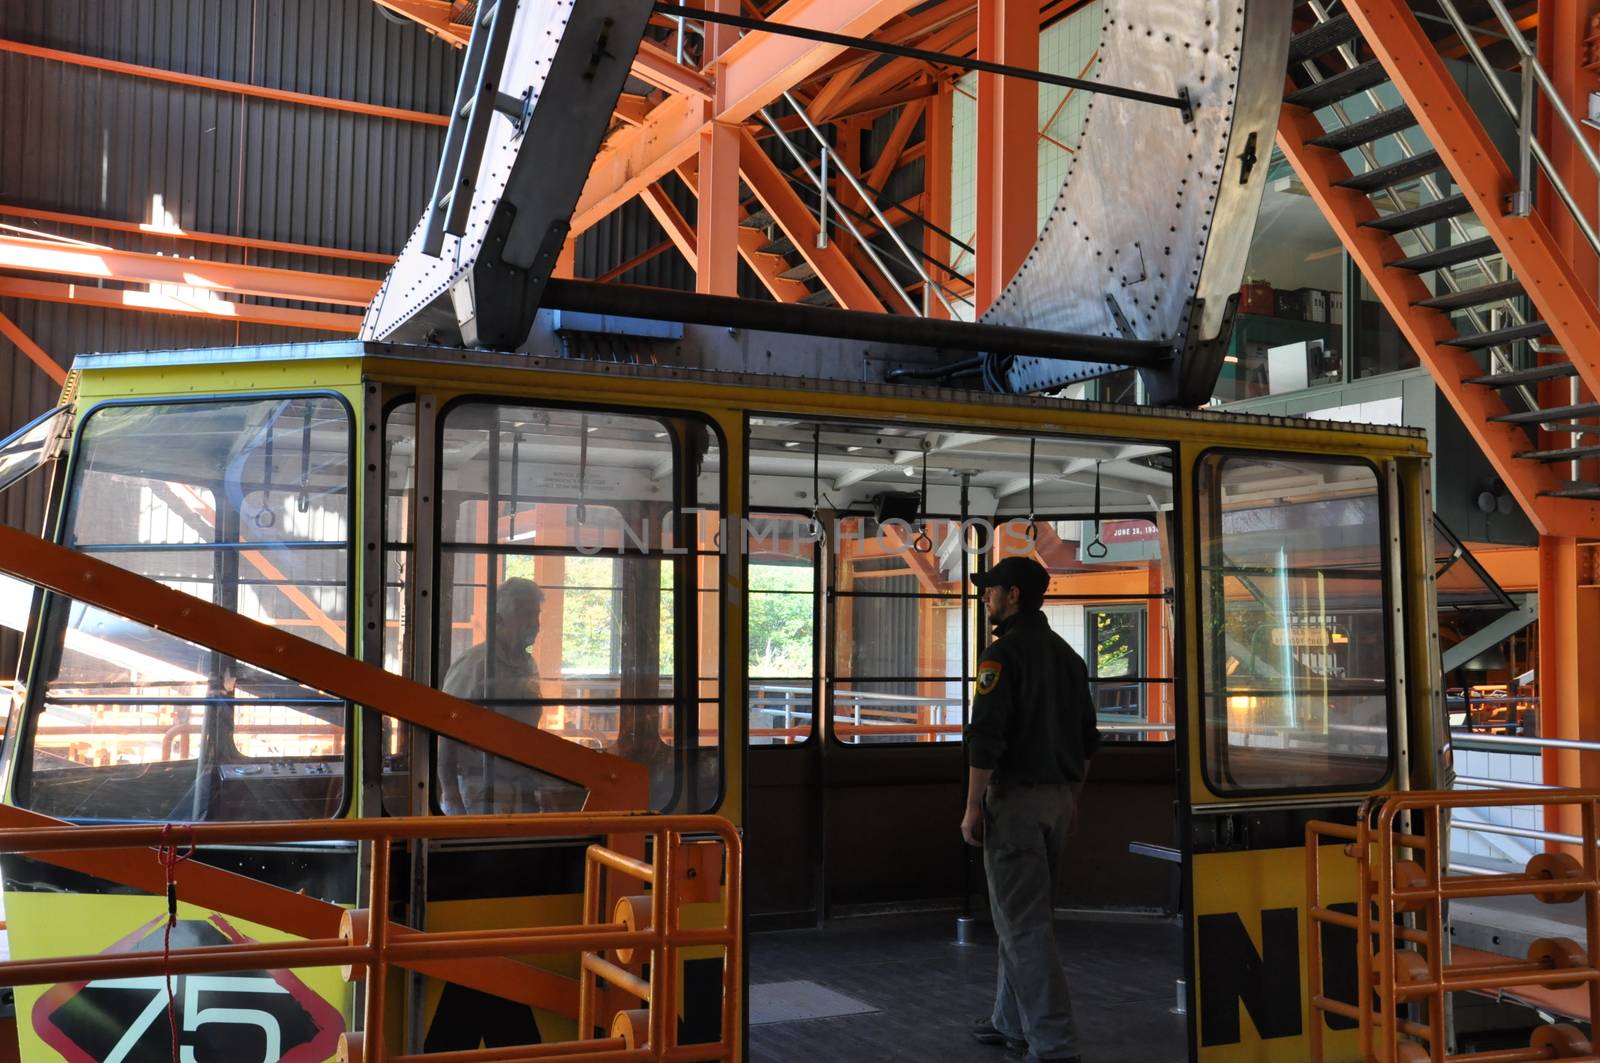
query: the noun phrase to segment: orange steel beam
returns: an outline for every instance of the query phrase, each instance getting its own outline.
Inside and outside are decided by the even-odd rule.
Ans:
[[[634,95],[624,92],[619,97],[617,105],[613,113],[621,121],[629,125],[636,126],[642,124],[652,108],[651,101],[646,96]]]
[[[738,230],[742,212],[740,204],[740,144],[742,129],[738,125],[716,122],[703,129],[700,136],[696,238],[696,291],[701,294],[732,296],[738,295]]]
[[[64,385],[67,375],[66,370],[58,364],[4,313],[0,313],[0,333],[10,340],[24,356],[31,361],[57,385]]]
[[[1538,0],[1537,21],[1542,30],[1537,39],[1538,60],[1550,76],[1565,105],[1576,114],[1586,114],[1590,92],[1600,87],[1600,82],[1584,64],[1590,30],[1589,5],[1585,0]],[[1600,202],[1600,180],[1541,93],[1535,126],[1563,183],[1578,203],[1585,204],[1594,220],[1593,206]],[[1549,183],[1541,179],[1537,207],[1550,228],[1582,291],[1594,294],[1600,274],[1595,253]]]
[[[646,188],[640,197],[665,232],[669,240],[691,266],[696,265],[698,257],[696,232],[658,182]]]
[[[572,743],[499,713],[443,693],[101,561],[10,528],[0,527],[0,571],[207,647],[323,691],[585,787],[589,792],[585,808],[592,810],[640,809],[648,805],[648,773],[642,765]]]
[[[157,226],[152,224],[30,208],[0,203],[0,215],[95,229],[133,233],[146,237],[216,244],[250,249],[365,262],[381,265],[392,265],[397,257],[391,254],[327,247]]]
[[[745,227],[742,223],[750,214],[740,206],[740,224],[736,231],[738,254],[776,301],[790,303],[798,302],[812,292],[799,280],[784,279],[780,274],[788,270],[788,263],[783,257],[760,251],[769,241],[763,229]],[[678,173],[692,193],[698,195],[698,174],[687,164],[678,168]]]
[[[893,128],[877,161],[864,178],[864,184],[876,191],[881,191],[886,181],[899,166],[907,144],[927,110],[926,103],[919,101],[906,106]]]
[[[710,121],[741,123],[842,52],[843,48],[766,33],[750,33],[732,44],[721,58],[714,101],[677,93],[653,110],[643,124],[615,132],[597,155],[572,217],[572,233],[581,233],[699,151],[699,132]],[[915,5],[915,0],[788,0],[768,20],[864,37]]]
[[[613,283],[629,272],[650,261],[674,247],[673,241],[665,240],[660,243],[623,262],[594,279],[601,283]]]
[[[0,38],[0,52],[9,52],[35,58],[212,91],[375,117],[438,126],[447,126],[450,116],[273,88],[184,73],[38,46]]]
[[[359,333],[362,315],[269,306],[217,298],[192,301],[145,291],[108,288],[0,276],[0,295],[39,301],[92,306],[104,309],[161,313],[212,318],[219,321],[271,325],[353,335]]]
[[[1386,263],[1405,256],[1394,238],[1360,223],[1378,217],[1368,196],[1335,185],[1351,175],[1348,167],[1336,152],[1308,147],[1307,141],[1324,133],[1319,122],[1305,109],[1285,106],[1280,115],[1277,142],[1312,197],[1448,400],[1526,513],[1543,534],[1592,535],[1600,532],[1600,506],[1540,495],[1561,486],[1556,471],[1549,466],[1516,459],[1517,453],[1531,449],[1527,438],[1514,426],[1490,420],[1509,411],[1495,390],[1463,383],[1483,372],[1470,353],[1445,345],[1457,332],[1448,314],[1412,305],[1432,296],[1419,276],[1386,268]]]
[[[782,174],[749,133],[743,131],[740,143],[740,171],[744,181],[817,274],[818,278],[844,309],[883,312],[884,307],[844,255],[835,240],[822,249],[816,246],[818,223]]]
[[[453,23],[454,4],[449,0],[375,0],[379,5],[414,21],[428,32],[455,48],[464,48],[469,40],[472,27],[470,22],[466,24]]]
[[[979,73],[977,192],[977,309],[981,313],[991,305],[1020,266],[1037,239],[1038,158],[1037,153],[1038,85],[1034,82]],[[1039,67],[1038,0],[979,0],[978,49],[980,59],[1032,69]]]
[[[1554,334],[1555,344],[1563,348],[1592,394],[1600,394],[1600,306],[1583,276],[1564,254],[1543,218],[1536,214],[1519,218],[1505,211],[1503,197],[1516,186],[1515,178],[1404,0],[1355,0],[1347,8],[1363,35],[1493,239]]]
[[[632,75],[653,86],[673,93],[687,93],[709,98],[713,90],[711,83],[704,75],[676,62],[675,58],[654,41],[647,40],[642,42],[632,66]],[[455,23],[452,19],[454,4],[447,0],[375,0],[382,6],[414,21],[428,32],[454,48],[465,48],[470,39],[471,25]]]
[[[933,70],[931,66],[921,60],[895,58],[860,78],[834,102],[833,106],[823,115],[823,120],[834,120],[893,89],[914,76]],[[975,26],[973,19],[966,19],[945,28],[917,46],[931,51],[960,53],[963,45],[972,38]]]
[[[174,286],[306,302],[365,307],[377,293],[379,280],[125,251],[91,245],[0,235],[0,268],[41,273]]]
[[[670,93],[687,94],[710,100],[715,90],[712,81],[703,74],[677,62],[674,56],[652,41],[644,40],[641,44],[632,66],[633,75],[646,83]]]

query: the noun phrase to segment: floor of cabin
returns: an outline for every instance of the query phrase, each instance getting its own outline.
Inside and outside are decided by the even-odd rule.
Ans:
[[[839,919],[820,929],[766,932],[749,936],[751,996],[750,1063],[846,1062],[890,1060],[950,1063],[1013,1063],[1021,1057],[973,1041],[969,1028],[973,1019],[987,1015],[992,1005],[997,961],[992,932],[982,925],[978,945],[959,946],[954,943],[954,915],[940,913]],[[1182,1063],[1186,1058],[1184,1016],[1174,1013],[1175,981],[1181,977],[1181,929],[1173,922],[1073,919],[1057,921],[1058,944],[1064,954],[1085,1063]],[[865,1013],[761,1023],[756,1002],[766,985],[807,981],[876,1009]]]

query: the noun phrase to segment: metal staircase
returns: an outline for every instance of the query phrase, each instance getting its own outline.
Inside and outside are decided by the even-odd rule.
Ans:
[[[1438,0],[1419,13],[1404,0],[1310,0],[1298,10],[1289,55],[1289,86],[1279,124],[1278,144],[1383,303],[1534,524],[1545,535],[1600,536],[1600,312],[1593,291],[1583,289],[1546,223],[1544,212],[1571,210],[1576,201],[1557,181],[1555,202],[1533,212],[1534,162],[1554,170],[1532,129],[1534,69],[1532,49],[1499,0]],[[1500,144],[1465,99],[1456,75],[1478,78],[1509,114]],[[1569,216],[1597,251],[1592,205]],[[1484,50],[1485,39],[1496,56],[1510,55],[1511,76]],[[1465,58],[1453,72],[1440,50],[1459,51]],[[1519,103],[1508,82],[1527,81]]]

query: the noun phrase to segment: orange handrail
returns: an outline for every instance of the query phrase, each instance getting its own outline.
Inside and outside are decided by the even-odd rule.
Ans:
[[[1323,1063],[1324,1013],[1356,1021],[1363,1060],[1373,1063],[1448,1063],[1468,1060],[1513,1063],[1551,1058],[1599,1059],[1577,1027],[1558,1024],[1536,1028],[1528,1048],[1460,1055],[1448,1054],[1447,1003],[1449,993],[1513,989],[1526,986],[1582,986],[1586,991],[1590,1016],[1600,1013],[1600,791],[1411,791],[1368,800],[1353,825],[1313,822],[1306,825],[1307,981],[1311,1011],[1311,1062]],[[1522,807],[1535,804],[1575,809],[1582,823],[1579,858],[1558,850],[1536,854],[1519,873],[1452,875],[1444,842],[1448,811],[1460,808]],[[1588,943],[1582,947],[1565,939],[1539,939],[1527,958],[1509,957],[1447,963],[1448,931],[1443,912],[1448,899],[1528,895],[1553,903],[1584,900]],[[1324,992],[1321,923],[1357,931],[1355,1004],[1329,998]],[[1355,914],[1341,913],[1323,904],[1322,863],[1330,850],[1354,862],[1358,886]],[[1405,1014],[1412,1005],[1423,1006],[1416,1017]]]
[[[734,824],[717,816],[579,813],[503,816],[421,817],[180,825],[56,826],[0,830],[0,853],[25,853],[148,848],[179,842],[197,847],[288,842],[358,841],[371,845],[366,907],[347,914],[338,937],[174,949],[167,953],[128,953],[0,962],[0,984],[17,985],[236,970],[246,967],[286,968],[340,966],[366,987],[362,1032],[343,1037],[340,1058],[349,1061],[480,1063],[511,1059],[545,1059],[566,1063],[656,1063],[735,1059],[740,1018],[739,973],[742,967],[742,844]],[[582,922],[573,925],[448,932],[423,932],[390,920],[389,866],[393,843],[431,839],[585,837],[652,836],[654,857],[649,863],[598,845],[588,847]],[[391,1055],[384,1044],[387,983],[391,968],[474,958],[579,951],[579,1038],[559,1045],[415,1055]],[[677,964],[681,948],[716,946],[724,950],[721,1036],[715,1043],[677,1046]],[[725,856],[721,925],[703,930],[679,926],[680,894],[676,869],[685,835],[711,835],[723,845]],[[599,906],[606,872],[649,884],[649,925],[631,928],[620,921],[601,922]],[[596,1038],[597,970],[615,987],[633,990],[643,1003],[643,1023],[619,1012],[608,1036]],[[626,969],[643,958],[650,966],[648,983]]]

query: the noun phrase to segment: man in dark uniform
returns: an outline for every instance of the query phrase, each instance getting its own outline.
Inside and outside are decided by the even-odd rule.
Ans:
[[[1091,757],[1100,743],[1084,660],[1049,627],[1041,608],[1050,577],[1042,565],[1030,558],[1009,557],[974,578],[997,637],[981,655],[967,743],[969,765],[967,803],[960,829],[968,844],[982,847],[994,923],[999,941],[999,972],[992,1016],[973,1024],[979,1042],[1027,1048],[1027,1061],[1074,1063],[1080,1059],[1066,979],[1056,948],[1053,919],[1053,893],[1062,847],[1074,824],[1077,802]]]

